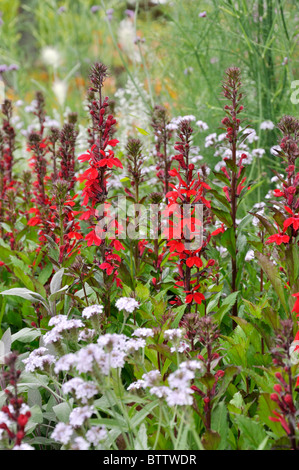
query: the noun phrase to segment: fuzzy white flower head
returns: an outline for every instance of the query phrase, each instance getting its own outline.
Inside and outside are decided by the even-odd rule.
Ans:
[[[169,329],[164,332],[164,338],[171,341],[181,339],[183,334],[183,330],[179,329]]]
[[[60,442],[65,445],[69,443],[71,439],[73,432],[73,428],[68,424],[62,423],[64,422],[59,422],[52,433],[51,438],[58,442]]]
[[[142,388],[145,388],[146,384],[145,386],[145,381],[141,379],[140,379],[135,382],[131,383],[127,389],[128,391],[133,390],[138,390]]]
[[[262,122],[260,126],[260,129],[263,130],[273,130],[275,126],[273,122],[270,120],[265,120],[267,121]]]
[[[154,333],[152,329],[150,328],[137,328],[133,333],[133,335],[139,337],[143,338],[152,337],[154,336]]]
[[[214,146],[216,142],[217,136],[217,134],[215,133],[213,133],[209,135],[205,138],[205,145],[206,149],[207,147]]]
[[[56,363],[54,368],[54,372],[57,374],[62,371],[68,372],[75,364],[76,359],[76,355],[74,353],[70,353],[61,357]]]
[[[77,399],[80,400],[83,404],[87,404],[89,399],[93,398],[98,392],[97,386],[94,382],[90,381],[85,381],[79,377],[75,377],[62,385],[62,390],[64,394],[70,393],[74,393]]]
[[[254,157],[261,158],[262,158],[265,153],[265,149],[260,148],[256,148],[258,149],[254,149],[252,152],[252,154]]]
[[[69,421],[72,427],[79,427],[83,425],[86,420],[91,417],[94,412],[94,408],[91,406],[87,406],[87,405],[82,407],[78,407],[72,410],[69,417]]]
[[[200,120],[198,120],[195,124],[202,130],[204,131],[209,129],[209,126],[204,121]]]
[[[129,297],[123,297],[119,299],[118,299],[115,304],[117,308],[119,311],[124,310],[129,313],[133,313],[134,310],[138,308],[140,304],[134,299]]]
[[[64,105],[67,93],[67,89],[68,89],[67,83],[63,80],[56,79],[53,83],[52,85],[52,89],[57,99],[57,100],[61,107],[62,106]]]
[[[48,366],[52,364],[57,360],[54,356],[49,354],[44,354],[49,351],[46,348],[42,347],[35,350],[30,354],[28,358],[27,358],[22,361],[25,365],[25,370],[28,372],[33,372],[37,369],[42,370],[47,366]]]
[[[178,352],[182,353],[187,350],[189,349],[189,345],[185,342],[183,341],[178,344],[179,345],[172,346],[170,350],[171,350],[172,354],[174,352]]]
[[[99,445],[99,443],[104,441],[108,436],[108,435],[107,431],[105,427],[93,426],[87,431],[86,436],[87,441],[95,447]]]
[[[245,257],[245,261],[250,261],[254,259],[255,257],[254,252],[253,250],[249,250],[246,254]]]
[[[193,401],[192,395],[193,391],[191,388],[183,388],[185,389],[177,390],[170,390],[167,396],[166,397],[166,401],[169,406],[181,406],[192,405]]]
[[[146,344],[145,340],[141,338],[137,338],[139,339],[129,339],[126,344],[126,352],[129,354],[131,354],[141,349],[145,348]]]
[[[82,437],[76,437],[73,442],[71,446],[72,450],[76,450],[83,451],[88,450],[90,446],[88,442]]]
[[[159,398],[164,398],[168,396],[168,395],[171,391],[168,387],[164,386],[153,386],[149,391],[151,395],[154,395],[158,397]]]
[[[96,335],[96,331],[94,329],[90,329],[86,328],[84,330],[80,332],[78,337],[78,341],[83,341],[87,342],[92,340],[95,336]]]
[[[102,314],[104,309],[103,305],[92,305],[92,306],[85,307],[82,313],[82,315],[83,317],[88,319],[92,317],[93,316]]]
[[[187,360],[189,361],[185,361],[180,364],[179,369],[194,371],[199,370],[203,368],[203,365],[201,361],[199,360]]]
[[[49,66],[56,68],[60,65],[61,61],[61,56],[58,50],[53,47],[49,46],[45,46],[42,50],[41,53],[41,57],[44,63]]]
[[[178,389],[182,389],[188,386],[190,381],[195,377],[194,371],[193,371],[189,369],[184,369],[180,368],[173,373],[169,375],[168,381],[169,385],[172,389],[176,388]]]
[[[22,451],[31,450],[35,450],[34,447],[30,446],[29,444],[23,443],[22,444],[14,446],[12,450],[18,450]]]
[[[161,379],[161,374],[159,370],[153,370],[143,375],[142,378],[146,387],[152,387],[156,385]]]

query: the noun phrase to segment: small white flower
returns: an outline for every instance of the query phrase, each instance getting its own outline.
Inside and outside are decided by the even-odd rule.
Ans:
[[[263,130],[273,130],[275,126],[273,122],[271,120],[267,120],[263,122],[260,125],[260,129]]]
[[[87,342],[92,340],[95,336],[96,335],[96,331],[94,329],[90,329],[86,328],[84,330],[80,332],[78,337],[78,341],[83,341]]]
[[[189,369],[182,369],[182,368],[177,370],[173,373],[169,375],[168,380],[169,386],[173,389],[175,388],[179,389],[183,389],[187,386],[188,386],[190,381],[195,377],[194,371],[193,371]]]
[[[126,352],[129,354],[131,354],[141,348],[141,349],[145,348],[146,344],[145,340],[140,338],[136,339],[130,339],[127,341],[126,348]]]
[[[142,388],[145,388],[146,384],[145,386],[145,381],[141,379],[140,379],[135,382],[131,383],[127,389],[128,391],[133,390],[138,390]]]
[[[68,372],[75,364],[76,356],[74,353],[70,353],[61,357],[56,363],[54,368],[54,372],[57,374],[62,371]]]
[[[265,150],[261,148],[257,148],[259,149],[254,149],[252,152],[252,154],[253,156],[259,158],[263,158],[261,157],[265,154]]]
[[[108,436],[107,430],[103,427],[95,426],[93,426],[87,431],[86,436],[87,441],[95,447],[99,445],[99,443],[104,441]]]
[[[182,335],[183,335],[183,331],[180,329],[169,329],[164,332],[164,338],[171,341],[181,339]]]
[[[44,354],[49,351],[46,348],[42,347],[35,350],[30,354],[28,358],[27,358],[22,361],[25,365],[25,370],[28,372],[33,372],[37,369],[42,370],[44,370],[45,366],[49,366],[50,364],[54,363],[56,359],[55,358],[54,356],[49,354]]]
[[[76,437],[74,440],[74,441],[71,446],[72,450],[75,450],[84,451],[89,449],[89,443],[82,437]]]
[[[60,65],[61,61],[61,57],[59,51],[53,47],[49,46],[45,46],[42,50],[41,52],[41,56],[44,63],[49,66],[56,68]]]
[[[35,450],[34,447],[30,446],[29,444],[23,443],[19,445],[15,445],[12,450],[18,450],[22,451],[31,450]]]
[[[72,427],[79,427],[83,425],[85,421],[91,417],[94,412],[94,408],[91,406],[87,406],[87,405],[82,407],[78,407],[72,410],[69,417],[69,421]]]
[[[69,443],[71,439],[73,432],[73,430],[71,426],[62,422],[59,422],[52,433],[51,437],[56,441],[60,442],[65,445]]]
[[[119,311],[124,310],[129,313],[133,313],[135,309],[139,307],[139,304],[135,299],[127,297],[123,297],[119,299],[118,299],[115,304],[117,308]]]
[[[62,390],[65,394],[74,392],[76,398],[82,402],[83,404],[87,404],[89,399],[93,398],[98,392],[97,386],[94,382],[90,381],[87,382],[82,379],[78,377],[75,377],[62,385]]]
[[[200,121],[196,121],[196,123],[195,123],[201,130],[206,131],[210,128],[209,127],[206,122],[202,121],[198,120]]]
[[[201,361],[197,360],[187,360],[189,361],[185,361],[180,364],[179,369],[183,369],[183,370],[187,369],[191,371],[194,371],[202,369],[203,366]]]
[[[143,375],[142,378],[144,382],[144,386],[147,387],[152,387],[156,385],[156,383],[160,381],[161,379],[161,374],[159,370],[153,370]]]
[[[216,142],[217,136],[217,134],[215,133],[213,133],[209,135],[205,138],[205,145],[206,149],[207,147],[214,146]]]
[[[169,406],[181,406],[192,405],[193,401],[192,395],[193,391],[191,388],[183,388],[185,389],[177,390],[170,390],[167,396],[166,397],[166,401]]]
[[[170,350],[171,350],[172,354],[174,352],[178,352],[182,353],[187,350],[189,349],[189,345],[185,342],[183,341],[176,345],[172,346]]]
[[[66,98],[67,92],[67,87],[68,89],[67,83],[63,80],[56,79],[53,83],[52,85],[52,89],[55,95],[60,106],[63,106]]]
[[[83,317],[88,319],[95,315],[99,315],[103,313],[104,308],[103,305],[93,305],[85,308],[84,309],[82,313],[82,315]]]
[[[153,386],[149,391],[151,395],[154,395],[158,397],[159,398],[163,398],[167,397],[171,390],[168,387],[164,386]]]
[[[245,257],[245,261],[250,261],[254,259],[255,257],[254,252],[253,250],[249,250],[246,254]]]
[[[154,336],[154,333],[152,329],[150,328],[137,328],[133,333],[133,335],[138,337],[145,338]]]

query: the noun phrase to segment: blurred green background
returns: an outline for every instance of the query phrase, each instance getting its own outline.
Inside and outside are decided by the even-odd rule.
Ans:
[[[37,88],[45,93],[48,110],[55,110],[62,115],[66,106],[79,113],[81,120],[87,118],[83,103],[88,83],[88,71],[93,61],[102,61],[109,66],[111,73],[105,91],[111,96],[131,78],[147,112],[157,103],[167,106],[172,115],[192,114],[208,123],[211,132],[216,131],[222,117],[221,82],[225,69],[232,65],[238,66],[242,69],[246,102],[246,113],[251,125],[257,129],[261,121],[270,120],[276,123],[284,113],[297,115],[297,105],[291,102],[292,82],[298,78],[299,1],[293,0],[214,0],[130,1],[100,1],[96,4],[88,0],[25,0],[0,0],[0,71],[6,66],[10,69],[2,73],[6,94],[9,98],[30,103]],[[276,130],[260,134],[262,146],[269,147],[276,143]]]

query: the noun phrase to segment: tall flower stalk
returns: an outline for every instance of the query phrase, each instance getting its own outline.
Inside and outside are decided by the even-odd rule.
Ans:
[[[224,196],[217,194],[217,190],[212,192],[215,197],[222,204],[223,208],[211,207],[214,213],[226,227],[226,237],[227,243],[231,257],[231,293],[238,292],[237,280],[239,267],[237,261],[237,240],[238,236],[237,215],[238,208],[245,185],[246,177],[244,176],[245,168],[242,162],[248,156],[243,153],[239,159],[238,154],[238,145],[245,140],[247,135],[242,133],[240,127],[241,122],[239,115],[243,110],[242,100],[243,96],[241,89],[241,73],[239,68],[233,67],[226,70],[226,75],[222,85],[223,95],[230,103],[224,106],[226,117],[221,121],[226,133],[226,139],[231,156],[224,159],[223,166],[220,173],[214,172],[215,176],[221,181],[225,183],[223,190]],[[236,301],[232,308],[232,316],[238,317],[238,305]]]
[[[189,163],[189,155],[191,142],[191,138],[193,130],[188,120],[182,120],[179,126],[178,133],[178,139],[174,147],[178,153],[173,157],[174,161],[178,162],[178,168],[174,168],[169,171],[170,176],[177,179],[177,184],[169,184],[174,189],[166,194],[168,201],[168,206],[166,211],[169,218],[169,240],[167,244],[171,253],[172,257],[178,257],[178,261],[175,263],[178,269],[178,278],[176,283],[176,287],[182,287],[186,295],[184,300],[187,304],[186,314],[191,311],[192,304],[201,304],[205,298],[203,293],[199,292],[200,284],[198,284],[198,269],[203,268],[203,261],[201,257],[210,239],[210,235],[202,244],[202,240],[197,239],[198,242],[196,247],[192,248],[192,241],[196,233],[201,238],[200,234],[202,230],[202,220],[200,220],[200,211],[195,210],[200,204],[209,206],[210,202],[205,199],[204,192],[206,189],[210,189],[209,185],[201,180],[199,174],[196,174],[194,164]],[[209,268],[209,261],[204,268]]]
[[[115,131],[116,120],[109,112],[109,97],[103,97],[103,88],[104,82],[108,75],[108,68],[103,63],[96,63],[91,70],[90,76],[91,86],[89,90],[89,107],[92,125],[89,131],[91,147],[87,152],[79,157],[80,162],[89,162],[89,168],[77,178],[80,183],[84,183],[82,205],[86,208],[81,216],[81,220],[89,221],[91,229],[85,238],[89,247],[95,244],[98,248],[97,255],[100,261],[96,261],[103,274],[103,292],[105,312],[109,317],[111,305],[110,300],[111,290],[114,283],[121,285],[118,275],[118,268],[122,258],[114,252],[124,248],[116,237],[109,237],[107,233],[109,229],[108,181],[112,168],[123,168],[120,160],[116,158],[112,149],[119,141],[112,138]],[[113,219],[113,223],[117,235],[119,228],[117,221]]]

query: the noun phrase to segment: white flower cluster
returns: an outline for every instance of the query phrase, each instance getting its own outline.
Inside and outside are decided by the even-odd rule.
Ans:
[[[26,372],[33,372],[36,370],[43,370],[55,362],[55,356],[48,354],[47,355],[48,351],[45,347],[40,347],[32,352],[29,356],[29,357],[23,360],[24,365],[25,363],[25,368]]]
[[[149,393],[162,399],[164,398],[169,406],[180,406],[191,405],[193,401],[192,397],[193,391],[190,386],[191,380],[195,379],[195,370],[202,370],[202,362],[195,360],[189,360],[191,361],[186,361],[180,364],[179,368],[168,376],[168,386],[164,385],[158,385],[158,383],[161,379],[161,375],[159,371],[152,371],[142,376],[142,378],[131,384],[128,388],[129,391],[149,388]]]
[[[140,338],[134,339],[121,334],[106,334],[99,337],[96,344],[92,343],[80,349],[75,353],[70,353],[63,356],[56,362],[54,370],[57,374],[61,371],[69,372],[71,369],[75,369],[80,373],[78,374],[92,372],[95,365],[100,369],[103,375],[109,375],[110,369],[118,368],[122,368],[128,355],[134,353],[140,349],[145,347],[146,343],[144,339]]]
[[[98,387],[94,382],[90,381],[86,381],[79,377],[76,377],[71,379],[62,385],[62,390],[64,394],[73,393],[77,399],[83,404],[87,404],[89,400],[93,398],[98,392]]]
[[[196,124],[200,129],[201,130],[205,131],[209,129],[209,128],[208,124],[201,120],[198,120],[196,123]]]
[[[150,328],[137,328],[133,333],[133,335],[139,337],[143,338],[152,337],[154,336],[154,331]]]
[[[196,121],[196,117],[193,115],[186,115],[184,116],[180,116],[172,118],[170,122],[167,124],[166,128],[171,131],[175,131],[178,129],[181,122],[187,120],[185,121],[193,122],[191,121]]]
[[[54,328],[46,333],[43,338],[45,344],[49,344],[58,342],[63,338],[64,334],[69,332],[73,332],[80,328],[84,327],[83,321],[76,319],[72,319],[68,320],[66,315],[58,315],[51,318],[49,322],[49,326],[54,326]]]
[[[115,304],[118,310],[120,311],[124,310],[128,313],[133,313],[135,309],[136,309],[139,307],[139,303],[134,299],[129,297],[122,297],[117,300]]]
[[[75,408],[70,415],[70,424],[67,424],[60,422],[56,425],[51,437],[56,441],[61,443],[65,446],[69,446],[73,450],[88,450],[92,446],[96,449],[106,439],[108,435],[105,427],[93,426],[86,432],[85,437],[79,436],[76,432],[76,428],[82,425],[86,420],[92,416],[94,410],[89,407],[85,407],[81,408]]]
[[[273,130],[275,127],[274,123],[270,120],[267,120],[263,122],[260,125],[260,129],[263,130]]]
[[[82,314],[83,317],[87,319],[89,319],[94,316],[96,316],[102,314],[104,309],[103,305],[96,305],[98,304],[90,306],[84,308]]]

